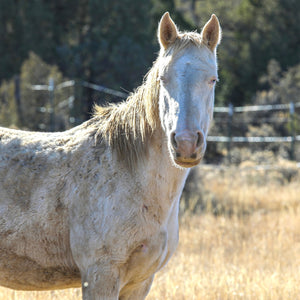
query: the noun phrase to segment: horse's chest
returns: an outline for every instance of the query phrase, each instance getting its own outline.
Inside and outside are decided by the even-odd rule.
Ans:
[[[159,231],[154,233],[142,240],[138,246],[130,253],[129,258],[126,263],[123,269],[125,277],[125,282],[136,281],[141,281],[145,280],[150,277],[166,264],[171,255],[174,251],[177,245],[177,238],[172,236],[171,237],[171,232],[168,232],[167,228],[161,228]]]
[[[130,252],[126,263],[123,267],[124,283],[142,281],[152,276],[165,265],[175,250],[178,242],[178,233],[177,210],[172,211],[168,220],[161,224],[158,223],[159,215],[158,211],[154,214],[151,210],[150,205],[147,210],[144,206],[144,213],[148,214],[152,212],[152,219],[149,223],[145,217],[145,223],[140,223],[139,230],[141,233],[137,246]]]
[[[152,190],[149,190],[139,197],[142,201],[140,202],[138,211],[136,215],[136,224],[138,224],[136,236],[139,236],[138,240],[138,244],[132,252],[127,263],[127,270],[131,273],[137,273],[146,278],[152,275],[164,266],[177,247],[178,241],[178,205],[179,193],[176,195],[176,189],[168,189],[154,188],[160,186],[156,183],[151,183]]]

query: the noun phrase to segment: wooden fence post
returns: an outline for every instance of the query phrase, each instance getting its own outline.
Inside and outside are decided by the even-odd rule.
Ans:
[[[227,151],[227,159],[229,164],[231,164],[231,150],[232,132],[232,124],[234,109],[232,103],[229,103],[228,110],[228,121],[227,126],[228,134]]]
[[[23,122],[23,115],[21,103],[21,99],[20,82],[20,76],[18,75],[17,74],[14,78],[14,82],[15,88],[14,93],[16,106],[17,114],[18,117],[17,124],[20,128],[21,127],[24,125]]]
[[[290,111],[291,129],[291,142],[290,155],[290,159],[293,160],[294,160],[295,156],[294,154],[295,150],[295,117],[295,106],[293,102],[290,102]]]
[[[53,132],[54,132],[55,128],[55,113],[54,108],[55,110],[54,99],[54,88],[55,90],[54,84],[54,80],[55,79],[51,78],[49,80],[49,85],[48,89],[49,93],[50,113],[50,131]]]

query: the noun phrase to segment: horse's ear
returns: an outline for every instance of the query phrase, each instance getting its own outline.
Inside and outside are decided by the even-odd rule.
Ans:
[[[221,37],[221,28],[217,17],[213,14],[210,19],[205,25],[201,33],[202,41],[211,51],[214,51],[219,43],[220,43]]]
[[[178,32],[177,28],[175,24],[171,18],[168,12],[166,12],[162,17],[159,23],[158,30],[158,39],[162,48],[166,49],[175,41],[178,36]]]

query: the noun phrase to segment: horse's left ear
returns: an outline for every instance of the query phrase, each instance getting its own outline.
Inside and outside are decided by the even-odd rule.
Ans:
[[[175,24],[171,18],[168,12],[166,12],[162,17],[159,23],[158,30],[158,39],[162,48],[166,49],[175,41],[178,36],[178,32],[177,28]]]
[[[213,14],[210,19],[205,25],[201,33],[202,41],[210,50],[214,52],[221,39],[221,29],[218,18]]]

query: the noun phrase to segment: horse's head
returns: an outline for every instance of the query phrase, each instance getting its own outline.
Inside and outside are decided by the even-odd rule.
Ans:
[[[206,146],[206,139],[210,122],[212,118],[214,101],[214,94],[215,84],[218,79],[217,71],[216,48],[219,43],[221,34],[220,26],[217,18],[214,14],[207,23],[200,34],[195,32],[187,33],[180,33],[168,13],[165,13],[160,21],[158,31],[158,37],[161,47],[159,69],[160,90],[159,101],[159,109],[162,126],[167,135],[168,140],[168,144],[172,159],[177,166],[188,168],[197,165],[201,160],[205,152]]]

